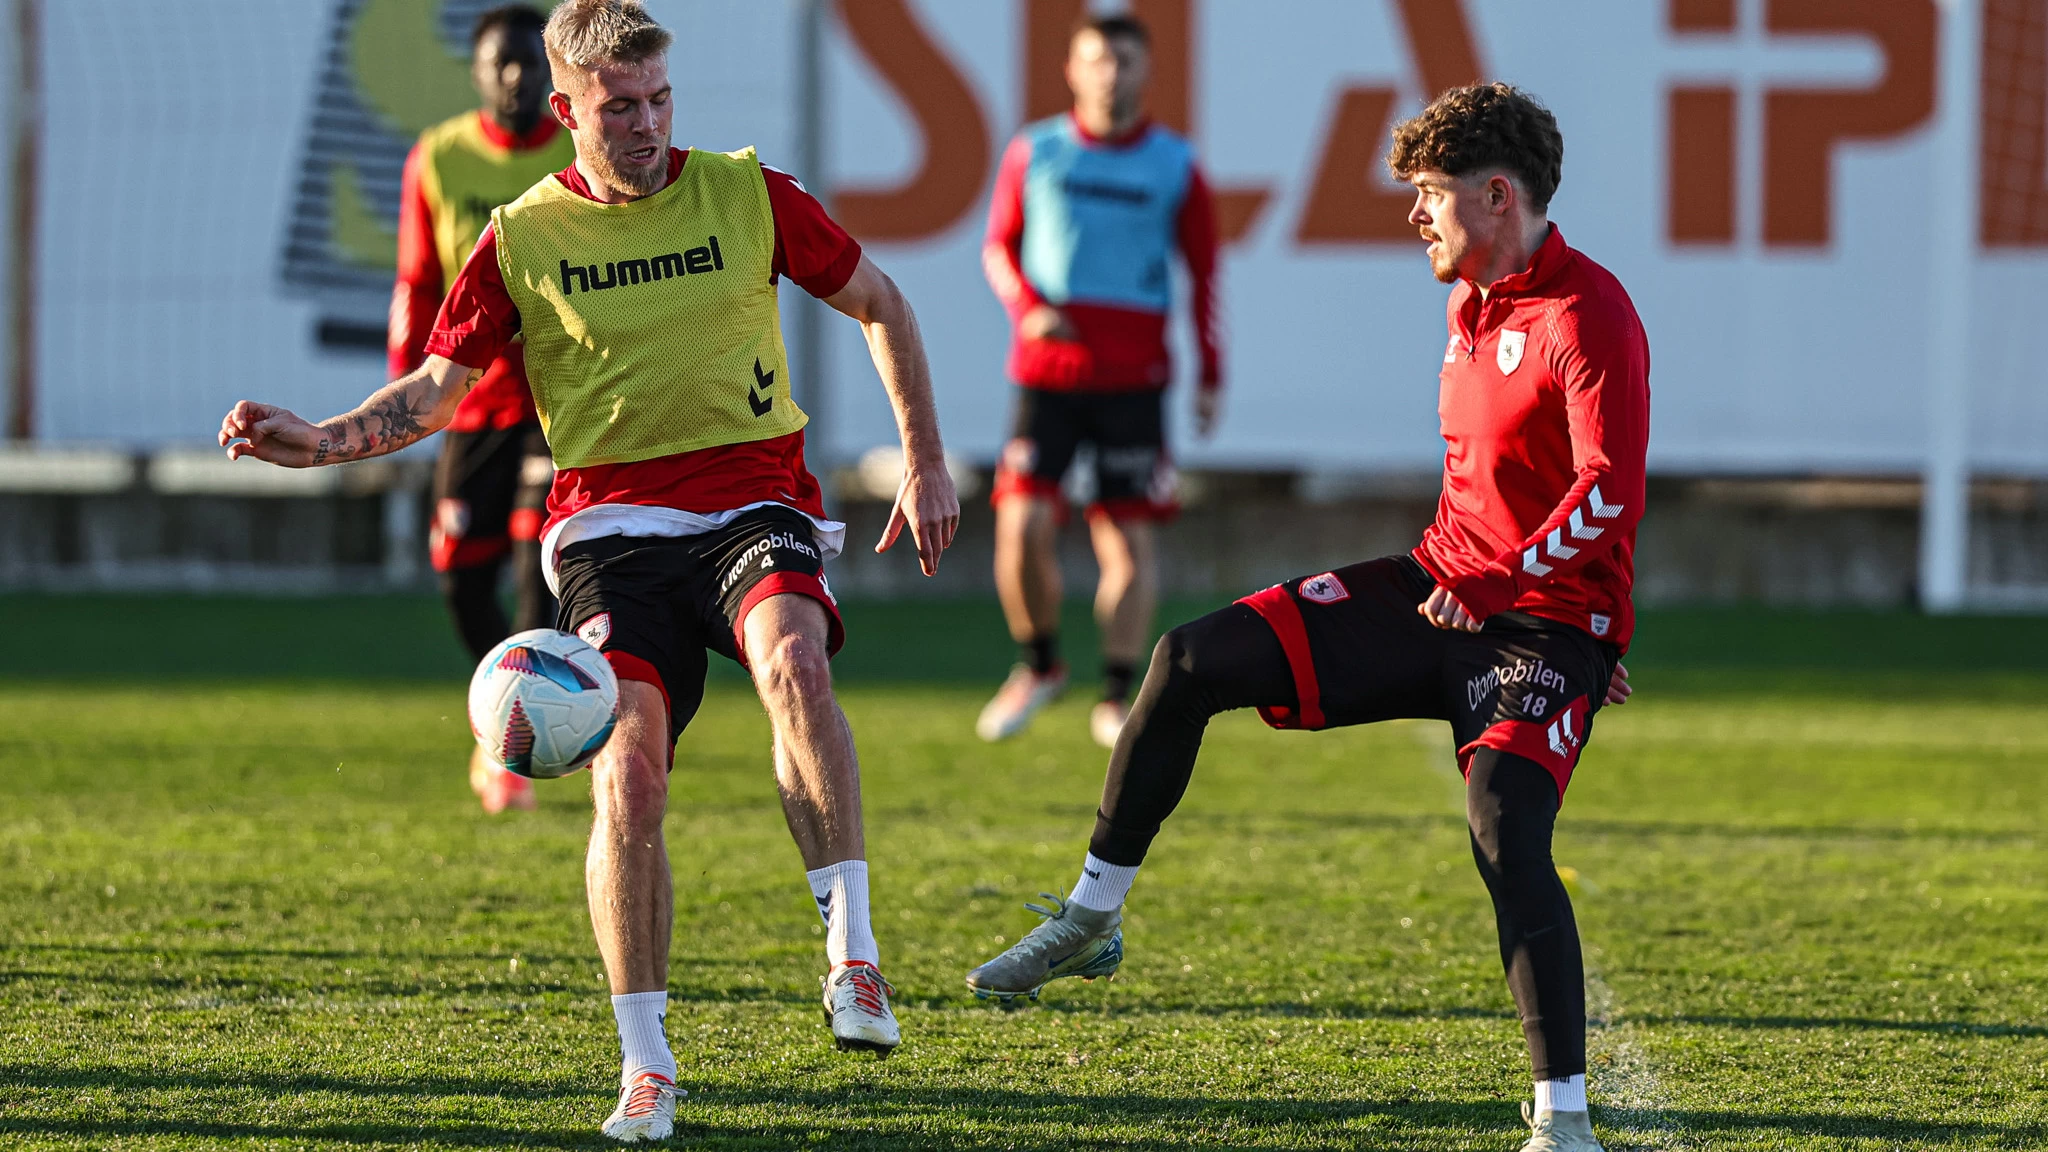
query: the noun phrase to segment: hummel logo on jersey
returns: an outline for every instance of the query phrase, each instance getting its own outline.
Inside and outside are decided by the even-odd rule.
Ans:
[[[565,297],[575,294],[572,282],[587,293],[724,270],[725,266],[717,237],[713,234],[706,245],[647,259],[637,259],[606,263],[601,274],[597,265],[573,266],[565,259],[560,262],[561,289]]]
[[[1621,503],[1605,503],[1598,484],[1594,484],[1582,506],[1573,508],[1566,524],[1552,529],[1541,543],[1527,548],[1523,555],[1523,567],[1526,572],[1539,578],[1547,576],[1554,570],[1553,564],[1545,563],[1547,548],[1547,558],[1559,561],[1570,560],[1579,554],[1579,546],[1566,543],[1568,528],[1570,541],[1592,541],[1604,534],[1605,527],[1588,521],[1618,519],[1625,509]]]
[[[1062,184],[1063,189],[1070,197],[1108,200],[1142,207],[1151,201],[1153,195],[1145,188],[1084,179],[1076,177],[1068,177]]]
[[[602,649],[611,634],[611,624],[608,612],[602,612],[585,621],[577,629],[576,634],[593,648]]]

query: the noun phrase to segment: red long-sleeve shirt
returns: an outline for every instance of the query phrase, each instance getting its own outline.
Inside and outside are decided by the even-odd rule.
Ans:
[[[1646,335],[1628,295],[1614,275],[1567,245],[1554,227],[1526,270],[1493,283],[1484,297],[1469,281],[1454,289],[1448,307],[1449,339],[1441,375],[1440,418],[1447,449],[1440,512],[1413,555],[1478,619],[1511,609],[1571,624],[1626,649],[1634,628],[1632,592],[1635,531],[1644,509],[1649,416],[1649,350]]]
[[[1061,390],[1126,390],[1164,387],[1169,381],[1168,314],[1077,300],[1059,305],[1078,337],[1073,342],[1013,337],[1007,371],[1013,380],[1028,387]],[[1205,390],[1219,387],[1222,379],[1219,324],[1216,309],[1218,242],[1213,196],[1198,165],[1191,167],[1185,194],[1175,218],[1175,243],[1188,273],[1190,307],[1199,356],[1198,382]],[[1029,309],[1046,302],[1025,274],[1023,254],[1026,219],[1026,187],[1033,156],[1033,141],[1021,134],[1006,148],[997,172],[986,237],[986,273],[1014,326]],[[1119,139],[1097,138],[1069,117],[1074,132],[1092,149],[1116,150],[1137,145],[1154,127],[1146,122]]]

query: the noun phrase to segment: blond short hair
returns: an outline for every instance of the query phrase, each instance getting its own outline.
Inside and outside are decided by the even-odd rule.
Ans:
[[[588,72],[607,64],[639,64],[666,51],[672,43],[672,34],[653,20],[639,0],[564,0],[551,13],[543,36],[556,87],[565,90],[576,74]]]

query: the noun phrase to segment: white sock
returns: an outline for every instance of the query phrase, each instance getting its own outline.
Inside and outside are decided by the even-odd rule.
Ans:
[[[1539,1113],[1545,1110],[1556,1112],[1583,1112],[1588,1110],[1585,1086],[1585,1077],[1582,1073],[1568,1078],[1534,1082],[1534,1108]]]
[[[1140,866],[1117,866],[1101,860],[1091,852],[1086,856],[1081,877],[1077,881],[1069,898],[1070,902],[1095,911],[1111,911],[1120,908],[1125,901]]]
[[[619,1032],[622,1055],[621,1087],[628,1085],[640,1074],[648,1072],[658,1073],[673,1082],[677,1073],[677,1066],[665,1036],[664,1027],[667,999],[666,991],[615,995],[611,997]]]
[[[870,923],[867,861],[850,860],[807,872],[807,877],[825,927],[828,958],[833,966],[856,960],[879,966],[879,950]]]

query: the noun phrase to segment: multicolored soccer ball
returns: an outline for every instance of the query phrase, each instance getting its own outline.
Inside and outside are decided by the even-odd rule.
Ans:
[[[588,765],[601,751],[613,731],[617,718],[618,687],[615,674],[601,654],[578,636],[549,629],[537,629],[510,636],[483,658],[472,678],[468,696],[469,723],[485,755],[502,768],[528,778],[549,779],[568,775]]]

